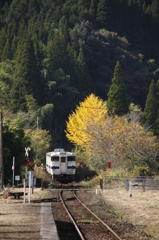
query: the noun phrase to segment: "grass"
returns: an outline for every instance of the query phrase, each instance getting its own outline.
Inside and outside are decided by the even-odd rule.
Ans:
[[[117,213],[117,215],[116,213],[117,220],[120,224],[123,220],[123,218],[122,214]]]
[[[95,182],[92,180],[88,181],[84,181],[80,182],[81,185],[86,188],[92,188],[96,186]]]
[[[145,231],[148,235],[152,235],[150,236],[157,238],[155,239],[159,239],[159,227],[157,226],[148,226],[150,227],[147,227],[144,229],[144,233]]]
[[[92,224],[98,224],[100,222],[98,220],[94,220],[90,219],[89,220],[85,219],[86,220],[80,220],[76,221],[79,223]]]
[[[119,213],[118,213],[112,208],[108,211],[111,213],[116,217],[116,221],[120,223],[122,223],[123,219],[123,215]]]

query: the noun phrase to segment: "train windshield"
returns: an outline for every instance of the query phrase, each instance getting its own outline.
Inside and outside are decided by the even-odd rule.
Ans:
[[[75,161],[75,156],[68,156],[68,161]]]
[[[61,157],[61,161],[62,163],[66,162],[66,158],[65,157]]]
[[[51,161],[56,162],[60,161],[59,160],[59,156],[52,156],[51,159]]]

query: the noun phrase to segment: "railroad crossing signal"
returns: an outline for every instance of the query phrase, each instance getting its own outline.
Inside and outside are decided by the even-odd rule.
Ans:
[[[30,159],[28,157],[26,160],[27,165],[28,164],[30,163]]]
[[[25,156],[28,157],[29,157],[29,151],[31,151],[31,148],[27,147],[27,149],[25,146]]]
[[[27,165],[27,171],[34,171],[34,163],[30,163],[30,161]]]

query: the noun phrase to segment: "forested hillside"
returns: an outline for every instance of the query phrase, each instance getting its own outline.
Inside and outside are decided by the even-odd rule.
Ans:
[[[30,127],[35,129],[36,125],[42,129],[48,130],[52,138],[52,148],[58,146],[67,146],[64,130],[68,116],[75,108],[78,103],[83,100],[88,94],[92,93],[107,101],[107,96],[110,86],[116,62],[120,62],[129,103],[132,102],[139,105],[144,109],[150,83],[153,78],[156,83],[159,77],[159,2],[156,0],[60,0],[0,0],[0,89],[1,107],[5,116],[12,122],[12,116],[19,129],[20,125],[26,129]],[[15,114],[20,117],[15,121]]]

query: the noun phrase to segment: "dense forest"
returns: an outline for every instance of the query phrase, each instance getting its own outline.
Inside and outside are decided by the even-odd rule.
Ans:
[[[44,130],[44,138],[51,140],[51,148],[58,147],[64,147],[69,149],[70,145],[66,139],[65,134],[66,123],[68,116],[75,108],[78,103],[84,100],[86,96],[92,93],[107,101],[108,97],[107,95],[110,87],[116,62],[119,61],[122,69],[123,79],[125,85],[129,103],[133,103],[138,105],[144,110],[150,84],[152,80],[157,83],[159,75],[159,0],[153,0],[35,0],[5,0],[0,2],[0,96],[2,113],[4,117],[4,153],[6,164],[9,159],[17,153],[20,160],[24,154],[18,149],[24,149],[24,146],[31,144],[29,137],[32,133],[35,140],[33,145],[35,150],[38,139],[33,131],[37,128]],[[15,142],[15,138],[21,142],[21,148],[13,147],[12,142]],[[40,153],[34,151],[36,158],[40,158]],[[11,150],[9,148],[7,140],[9,136],[10,142]],[[47,136],[48,132],[52,139]]]

